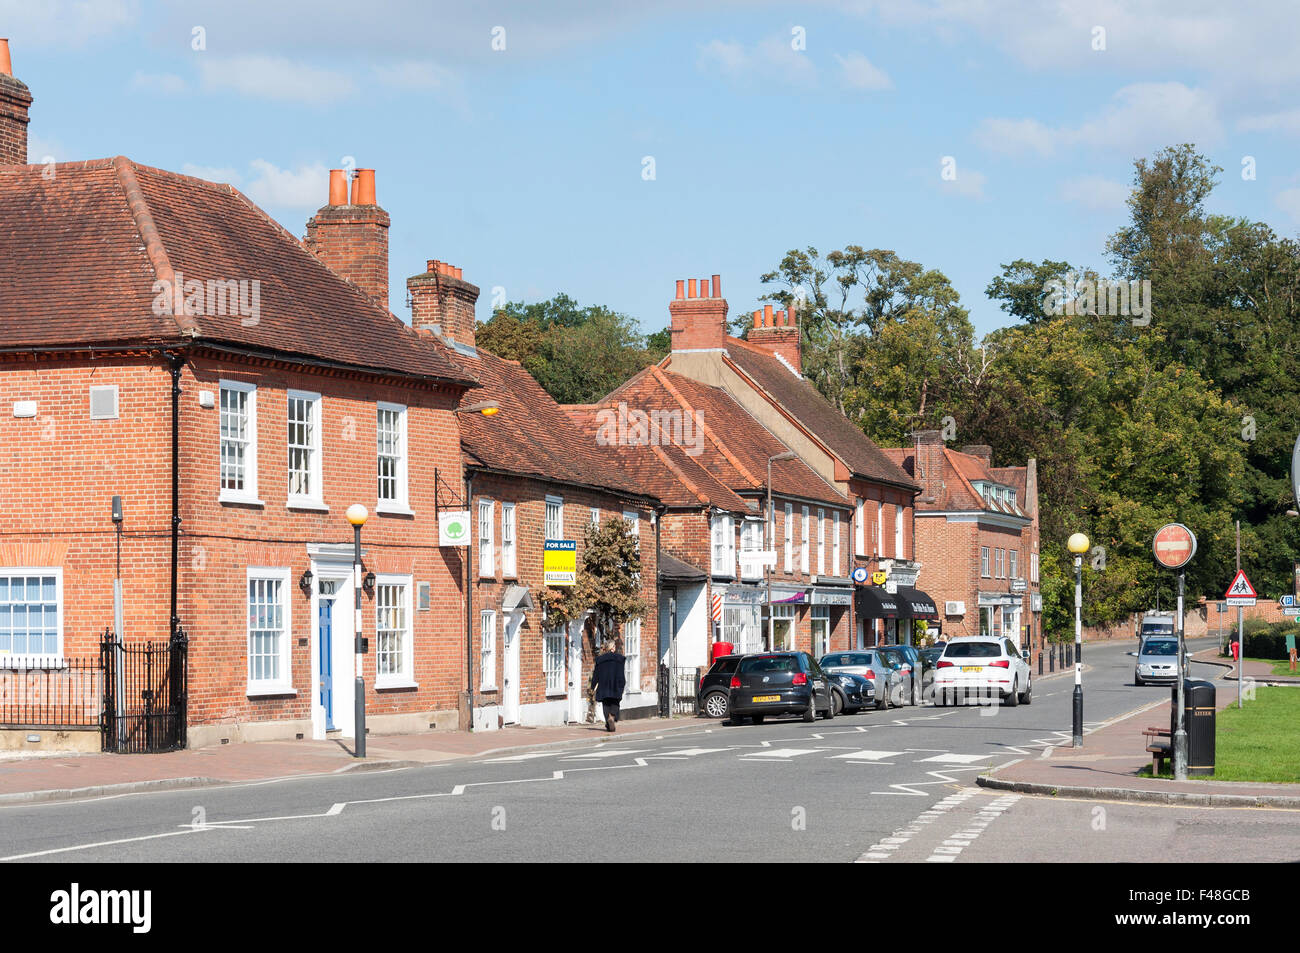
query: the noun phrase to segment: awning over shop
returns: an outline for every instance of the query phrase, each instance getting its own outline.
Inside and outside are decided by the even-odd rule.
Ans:
[[[881,587],[858,586],[855,595],[856,614],[860,617],[868,619],[877,618],[900,618],[901,607],[899,598]]]
[[[938,619],[939,615],[935,600],[923,591],[913,588],[899,586],[896,597],[900,605],[900,618],[929,619]]]
[[[521,585],[510,585],[507,589],[502,601],[502,610],[504,614],[519,610],[534,609],[535,605],[532,599],[528,588]]]

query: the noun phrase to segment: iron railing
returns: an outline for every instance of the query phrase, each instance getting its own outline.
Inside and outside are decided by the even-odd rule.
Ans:
[[[104,689],[103,750],[124,753],[159,752],[184,748],[186,741],[188,640],[183,629],[178,629],[176,637],[166,642],[125,643],[107,629],[101,644]]]
[[[100,728],[104,703],[103,670],[99,657],[62,659],[34,656],[3,656],[0,671],[0,728],[76,729],[77,728]]]

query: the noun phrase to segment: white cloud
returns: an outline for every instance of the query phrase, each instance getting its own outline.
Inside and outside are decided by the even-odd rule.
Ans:
[[[188,90],[188,84],[185,79],[175,74],[165,73],[153,74],[137,70],[130,81],[129,88],[134,91],[171,95],[183,93]]]
[[[206,90],[230,90],[250,97],[295,102],[311,105],[323,105],[355,94],[355,84],[347,74],[322,69],[281,57],[250,55],[230,57],[216,57],[209,53],[203,53],[198,58],[202,84]]]
[[[138,20],[139,4],[130,0],[46,0],[36,3],[31,0],[0,0],[0,22],[3,26],[5,36],[10,37],[15,59],[15,74],[21,78],[23,48],[80,48],[93,38],[110,35]]]
[[[213,182],[238,185],[241,180],[239,172],[235,168],[202,166],[189,163],[183,163],[181,170],[183,174]]]
[[[1300,187],[1294,187],[1282,191],[1274,196],[1274,202],[1280,209],[1290,216],[1294,223],[1300,224]]]
[[[328,171],[323,164],[301,165],[293,170],[281,169],[269,161],[259,158],[251,161],[250,166],[255,177],[244,190],[258,205],[278,208],[315,209],[323,205],[328,193]]]
[[[1009,155],[1018,155],[1028,151],[1042,156],[1050,155],[1056,146],[1055,137],[1059,134],[1036,119],[985,119],[978,126],[973,137],[978,144],[991,151]]]
[[[1065,201],[1081,205],[1086,208],[1099,211],[1112,211],[1123,207],[1129,196],[1131,190],[1129,186],[1097,175],[1085,175],[1068,180],[1061,185],[1060,197]]]
[[[404,61],[375,67],[375,75],[379,80],[387,85],[399,88],[421,90],[445,90],[456,83],[456,77],[450,70],[428,61]]]
[[[982,121],[973,134],[975,141],[991,151],[1014,155],[1031,150],[1042,156],[1078,146],[1134,154],[1176,142],[1194,142],[1204,148],[1222,139],[1223,129],[1215,99],[1206,91],[1176,82],[1130,84],[1119,89],[1108,104],[1092,117],[1076,124],[1050,127],[1034,119],[987,119]]]
[[[1300,134],[1300,110],[1288,110],[1280,112],[1245,117],[1237,122],[1236,128],[1243,132],[1280,132],[1290,134]]]
[[[748,86],[773,83],[785,86],[810,87],[817,85],[817,70],[805,51],[793,49],[790,36],[780,34],[763,39],[749,48],[740,43],[712,40],[700,49],[699,66],[703,71],[719,73],[737,84]]]
[[[872,64],[864,54],[855,51],[845,55],[834,54],[840,66],[841,81],[851,89],[874,91],[893,89],[893,84],[889,76],[882,70]]]

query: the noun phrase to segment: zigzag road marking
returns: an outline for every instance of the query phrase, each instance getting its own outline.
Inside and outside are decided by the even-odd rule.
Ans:
[[[884,791],[873,791],[872,795],[924,796],[927,792],[915,789],[920,787],[959,782],[960,779],[952,777],[941,771],[928,771],[926,774],[939,780],[924,782],[896,783],[889,786],[898,790]],[[966,767],[949,767],[944,771],[951,771],[972,770],[977,771],[984,769],[980,766],[970,766]]]

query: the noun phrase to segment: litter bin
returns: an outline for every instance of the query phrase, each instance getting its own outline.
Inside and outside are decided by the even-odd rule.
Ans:
[[[720,641],[712,644],[711,662],[721,657],[730,655],[734,653],[734,644],[730,642]]]
[[[1216,689],[1212,682],[1201,680],[1187,680],[1184,684],[1185,727],[1187,734],[1187,766],[1188,776],[1207,776],[1214,774],[1215,764],[1216,699]],[[1177,686],[1171,689],[1171,741],[1176,729]]]

